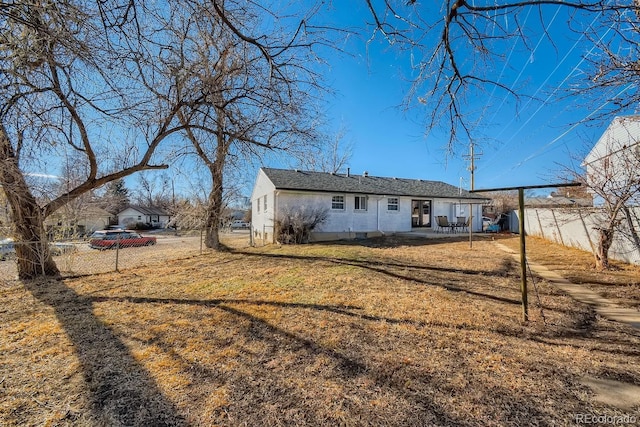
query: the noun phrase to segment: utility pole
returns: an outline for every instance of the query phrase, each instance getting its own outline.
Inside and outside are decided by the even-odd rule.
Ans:
[[[468,168],[470,172],[470,191],[473,191],[475,188],[474,182],[475,162],[476,158],[482,154],[476,156],[474,149],[475,143],[472,141],[470,141],[470,150],[469,154],[462,157],[469,159],[470,164]],[[469,247],[472,248],[473,236],[473,204],[469,203]]]

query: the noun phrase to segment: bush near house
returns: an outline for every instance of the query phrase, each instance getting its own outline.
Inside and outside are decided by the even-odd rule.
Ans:
[[[325,222],[328,216],[328,210],[324,208],[303,206],[294,208],[286,207],[281,210],[275,222],[277,241],[282,244],[299,244],[308,242],[311,232],[324,222]]]

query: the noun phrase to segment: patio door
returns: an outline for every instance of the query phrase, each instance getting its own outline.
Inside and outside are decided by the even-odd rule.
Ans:
[[[431,210],[432,204],[431,200],[412,200],[412,227],[431,227]]]

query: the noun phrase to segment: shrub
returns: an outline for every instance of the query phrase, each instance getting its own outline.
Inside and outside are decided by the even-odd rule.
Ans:
[[[282,244],[296,244],[307,243],[311,232],[324,222],[328,216],[328,209],[316,207],[307,207],[303,206],[291,208],[287,206],[281,208],[275,225],[276,237],[278,242]]]
[[[152,229],[152,225],[147,223],[139,222],[137,222],[128,228],[135,230],[147,230]]]

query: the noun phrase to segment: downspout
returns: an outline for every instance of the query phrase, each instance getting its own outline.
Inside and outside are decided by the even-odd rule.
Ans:
[[[278,204],[278,195],[281,193],[277,189],[274,193],[274,206],[273,210],[272,233],[272,243],[274,244],[276,243],[275,234],[275,225],[277,220]]]
[[[377,231],[383,236],[385,235],[384,231],[381,230],[380,225],[380,201],[386,197],[384,196],[378,196],[377,199],[377,208],[376,213],[377,219],[376,217],[377,227]]]

